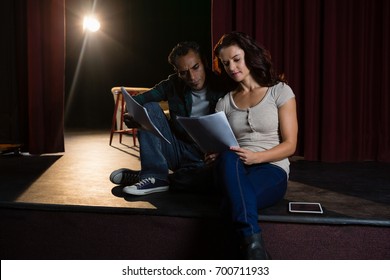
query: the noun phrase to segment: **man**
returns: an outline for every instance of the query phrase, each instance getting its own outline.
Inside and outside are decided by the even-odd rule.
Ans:
[[[171,75],[167,79],[162,81],[149,91],[134,97],[137,102],[146,108],[152,121],[155,125],[171,143],[170,144],[146,130],[139,129],[138,134],[140,149],[141,171],[136,171],[124,168],[114,171],[110,176],[110,180],[115,184],[124,186],[123,192],[134,195],[145,195],[150,193],[167,191],[172,183],[186,178],[193,170],[195,174],[205,166],[203,153],[177,121],[176,116],[194,117],[214,113],[216,103],[228,91],[222,89],[215,74],[207,68],[206,60],[202,55],[198,44],[194,42],[183,42],[176,45],[169,54],[168,61],[174,68],[176,73]],[[170,120],[167,119],[159,105],[159,101],[168,101]],[[131,120],[126,116],[125,121],[131,127]],[[169,175],[169,170],[174,171],[173,175]]]

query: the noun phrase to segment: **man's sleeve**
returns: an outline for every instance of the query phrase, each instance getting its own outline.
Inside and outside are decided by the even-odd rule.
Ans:
[[[158,84],[156,85],[150,90],[138,95],[134,96],[134,98],[139,104],[143,105],[149,102],[157,102],[166,101],[167,99],[167,93],[170,89],[172,86],[171,87],[171,83],[168,78],[167,80],[162,81]]]

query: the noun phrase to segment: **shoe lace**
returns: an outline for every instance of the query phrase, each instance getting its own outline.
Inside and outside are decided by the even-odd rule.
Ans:
[[[146,185],[146,184],[150,184],[150,183],[154,184],[155,180],[154,178],[147,178],[143,179],[134,185],[137,187],[142,187]]]
[[[129,173],[123,173],[123,177],[125,177],[121,180],[124,182],[129,182],[138,181],[139,175],[139,173],[127,172]]]

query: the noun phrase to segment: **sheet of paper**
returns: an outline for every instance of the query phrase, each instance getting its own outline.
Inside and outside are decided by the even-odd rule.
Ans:
[[[170,145],[170,141],[167,140],[159,130],[152,122],[150,118],[146,109],[141,105],[134,100],[131,96],[125,89],[124,87],[121,87],[121,90],[126,103],[126,107],[129,115],[132,116],[135,120],[137,122],[141,125],[141,128],[150,132],[163,139],[169,143]]]
[[[220,112],[208,115],[199,117],[177,117],[178,122],[184,127],[187,132],[205,153],[209,152],[213,152],[217,153],[230,149],[228,148],[234,146],[239,147],[238,143],[231,128],[224,112]]]

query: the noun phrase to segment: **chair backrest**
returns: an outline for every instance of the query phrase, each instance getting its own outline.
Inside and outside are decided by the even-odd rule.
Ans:
[[[124,111],[125,108],[122,108],[122,103],[125,107],[125,104],[123,104],[123,95],[122,97],[121,87],[113,87],[111,90],[114,99],[114,103],[118,102],[116,114],[116,129],[118,130],[122,127],[126,127],[126,126],[123,122],[121,127],[122,114],[126,111]],[[126,91],[130,94],[132,95],[136,95],[144,92],[150,90],[150,88],[138,87],[125,87]]]
[[[136,95],[144,92],[150,90],[150,88],[138,87],[124,87],[126,90],[131,95]],[[115,95],[121,94],[121,87],[113,87],[111,90],[112,94]]]
[[[149,90],[150,90],[150,88],[138,87],[124,87],[129,94],[132,95],[137,95]],[[112,93],[114,97],[114,102],[116,102],[116,98],[120,97],[119,101],[121,102],[122,95],[121,88],[122,87],[113,87],[111,90]],[[160,104],[160,106],[163,110],[166,115],[169,116],[169,111],[168,102],[166,101],[162,101],[158,103]],[[123,112],[122,111],[121,108],[122,107],[118,108],[118,112]],[[119,114],[119,120],[120,118],[120,113]],[[120,106],[122,105],[120,104],[119,104]]]

